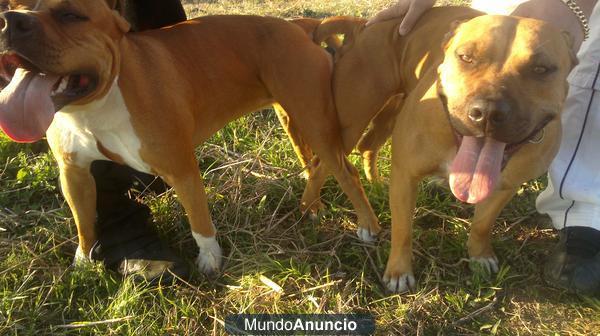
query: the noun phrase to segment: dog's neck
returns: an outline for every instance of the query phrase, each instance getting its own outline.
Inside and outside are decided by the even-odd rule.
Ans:
[[[90,123],[94,123],[103,124],[99,120],[95,120],[98,115],[102,121],[106,119],[102,116],[101,117],[102,111],[110,111],[115,109],[116,105],[120,105],[119,101],[123,101],[122,95],[118,85],[118,77],[115,77],[106,94],[103,96],[91,102],[80,105],[68,105],[64,107],[56,113],[63,113],[69,115],[73,118],[84,120],[88,120]]]
[[[53,126],[61,130],[63,137],[62,149],[66,152],[79,153],[80,164],[84,165],[94,160],[110,159],[129,166],[139,171],[151,173],[150,167],[140,158],[141,141],[132,125],[132,117],[128,110],[116,77],[107,94],[101,98],[84,105],[72,105],[64,108],[55,115]]]

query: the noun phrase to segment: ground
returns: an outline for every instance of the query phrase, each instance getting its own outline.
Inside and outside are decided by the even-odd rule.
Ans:
[[[547,286],[541,278],[542,265],[556,238],[548,219],[535,212],[534,199],[546,184],[544,178],[525,185],[498,220],[494,232],[494,244],[502,264],[500,274],[490,277],[481,272],[471,273],[465,260],[465,245],[472,208],[459,203],[445,190],[432,181],[422,186],[415,215],[415,268],[419,289],[410,295],[388,295],[380,281],[390,246],[390,215],[387,203],[387,186],[365,184],[369,197],[384,227],[379,242],[373,245],[360,242],[355,235],[355,216],[346,198],[332,180],[327,184],[323,196],[327,209],[321,221],[313,222],[301,216],[298,205],[304,181],[290,145],[272,111],[262,111],[232,123],[198,149],[213,218],[219,230],[218,238],[224,250],[224,270],[215,281],[197,273],[186,283],[168,287],[153,287],[121,280],[96,265],[75,269],[70,267],[76,246],[76,231],[71,214],[57,187],[57,167],[51,155],[44,152],[44,144],[17,145],[0,136],[0,335],[134,334],[159,335],[222,335],[225,316],[231,313],[370,313],[377,319],[377,335],[455,335],[470,334],[527,335],[600,335],[600,300],[572,295]],[[187,1],[186,8],[190,17],[218,13],[260,14],[285,17],[308,16],[321,17],[340,14],[367,17],[394,1],[386,0],[342,0],[248,1]],[[183,212],[171,190],[163,195],[135,194],[151,205],[161,234],[192,263],[196,250]],[[385,180],[389,174],[389,147],[379,160]],[[280,287],[269,285],[269,279]],[[358,155],[351,158],[358,164]]]

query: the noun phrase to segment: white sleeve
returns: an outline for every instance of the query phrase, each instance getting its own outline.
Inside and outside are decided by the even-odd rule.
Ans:
[[[497,1],[489,0],[473,0],[471,7],[478,10],[485,12],[489,14],[505,15],[509,15],[521,4],[528,0],[495,0]]]

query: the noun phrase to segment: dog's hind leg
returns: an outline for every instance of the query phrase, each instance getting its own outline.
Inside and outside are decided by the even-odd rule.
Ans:
[[[273,107],[282,126],[286,132],[290,140],[294,150],[304,170],[304,174],[307,179],[310,178],[312,169],[311,164],[313,153],[308,145],[301,136],[297,126],[289,117],[286,111],[280,105],[276,103]]]
[[[316,219],[319,213],[323,208],[320,198],[320,192],[326,180],[329,175],[326,169],[322,165],[319,158],[316,155],[311,162],[311,174],[308,176],[304,192],[302,197],[301,206],[301,211],[308,213],[311,218]]]
[[[356,169],[348,160],[346,156],[351,148],[347,152],[344,147],[338,118],[335,108],[331,86],[331,64],[327,56],[320,48],[309,41],[297,41],[297,43],[311,43],[307,48],[298,47],[294,52],[284,56],[291,65],[284,67],[273,67],[264,81],[273,96],[287,112],[293,123],[298,126],[298,132],[318,157],[325,170],[333,174],[342,189],[352,203],[357,213],[358,219],[358,226],[372,235],[376,235],[381,230],[378,221],[367,199]],[[304,51],[299,54],[298,50]]]
[[[391,135],[395,124],[396,118],[402,107],[404,100],[404,94],[400,93],[393,96],[388,100],[380,112],[374,118],[371,122],[370,126],[358,143],[357,148],[363,159],[363,167],[366,177],[369,182],[376,182],[380,180],[377,165],[378,153]]]

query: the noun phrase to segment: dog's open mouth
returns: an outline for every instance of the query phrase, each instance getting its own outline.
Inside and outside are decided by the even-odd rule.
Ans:
[[[45,73],[26,58],[14,52],[7,52],[0,56],[0,78],[7,84],[0,93],[0,128],[13,140],[19,142],[33,142],[42,138],[50,125],[56,112],[66,105],[86,96],[96,88],[97,81],[94,76],[76,73],[62,76],[55,74]]]
[[[489,137],[462,136],[455,131],[457,139],[458,147],[457,155],[450,166],[449,179],[450,187],[455,197],[464,202],[475,204],[481,202],[490,196],[495,189],[500,179],[501,173],[504,167],[512,155],[520,149],[524,144],[538,140],[543,136],[543,130],[548,122],[544,122],[524,140],[517,143],[508,144]]]

